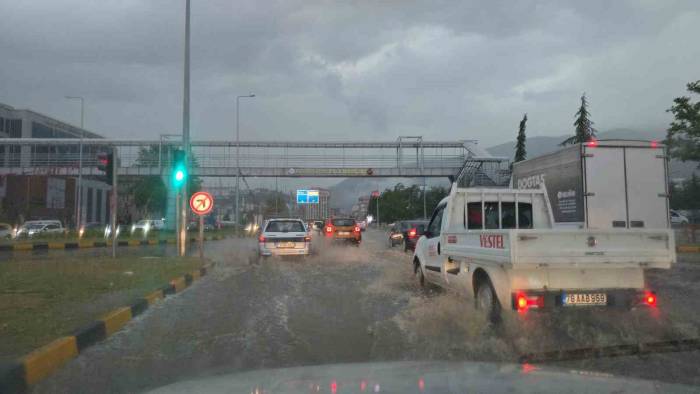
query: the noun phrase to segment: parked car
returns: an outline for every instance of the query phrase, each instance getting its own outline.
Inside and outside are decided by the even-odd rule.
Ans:
[[[86,230],[90,230],[101,229],[103,226],[104,225],[98,222],[89,222],[84,225],[84,229]]]
[[[674,210],[670,210],[670,221],[672,225],[682,225],[689,224],[689,219],[684,215],[679,212]]]
[[[14,231],[13,227],[9,224],[5,223],[0,223],[0,239],[10,239],[14,237]]]
[[[116,236],[119,238],[120,234],[124,233],[128,230],[127,229],[126,225],[118,225],[116,228]],[[111,226],[110,224],[106,224],[104,230],[104,238],[108,239],[111,235]]]
[[[132,225],[131,230],[132,235],[140,231],[146,233],[153,230],[160,230],[164,229],[165,225],[164,220],[155,220],[147,219],[145,220],[141,220],[136,223]]]
[[[16,237],[19,238],[31,238],[43,234],[59,234],[64,232],[65,230],[59,220],[35,220],[33,221],[27,221],[18,229]]]

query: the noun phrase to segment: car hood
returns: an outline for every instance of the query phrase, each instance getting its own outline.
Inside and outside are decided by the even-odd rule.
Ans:
[[[331,393],[462,393],[466,392],[491,393],[507,392],[512,393],[560,393],[565,391],[569,393],[685,393],[696,392],[697,388],[638,379],[618,377],[601,373],[560,369],[524,364],[504,364],[480,362],[384,362],[376,363],[339,364],[252,371],[203,378],[175,383],[154,390],[149,393],[308,393],[312,392]]]

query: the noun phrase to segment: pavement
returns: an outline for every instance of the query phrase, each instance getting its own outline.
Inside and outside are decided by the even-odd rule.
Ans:
[[[659,308],[654,311],[608,312],[582,311],[550,314],[508,315],[501,327],[494,329],[475,313],[471,302],[456,294],[433,288],[422,290],[417,286],[411,273],[410,256],[398,248],[389,248],[384,233],[368,229],[360,247],[326,244],[315,239],[316,254],[309,259],[257,261],[254,257],[255,239],[230,239],[206,243],[206,256],[216,262],[214,269],[205,277],[180,294],[155,305],[126,325],[124,329],[81,354],[56,373],[33,388],[34,393],[126,393],[147,391],[178,381],[239,371],[310,365],[393,360],[438,360],[515,362],[525,353],[673,339],[700,337],[700,317],[696,312],[700,306],[700,260],[697,255],[679,255],[680,262],[670,271],[652,271],[646,276],[650,286],[658,290]],[[630,357],[600,358],[549,363],[560,368],[700,385],[700,351],[690,351]],[[149,253],[171,255],[172,247],[155,246],[129,251],[143,256]],[[69,253],[91,253],[96,251],[80,250]]]

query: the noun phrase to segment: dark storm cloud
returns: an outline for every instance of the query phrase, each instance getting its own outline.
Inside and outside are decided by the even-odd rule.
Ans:
[[[531,134],[568,134],[581,91],[588,92],[598,128],[631,127],[659,130],[669,122],[665,111],[674,96],[682,94],[685,82],[699,78],[700,50],[689,38],[700,36],[700,4],[696,1],[464,1],[363,1],[349,2],[193,0],[192,5],[192,128],[195,138],[230,138],[234,117],[235,96],[255,92],[257,97],[242,104],[241,125],[245,139],[393,139],[399,135],[422,135],[431,139],[477,138],[490,145],[512,138],[522,113],[528,112]],[[0,55],[0,101],[76,121],[74,104],[62,99],[67,94],[87,97],[87,124],[93,130],[112,137],[155,138],[158,133],[181,130],[182,73],[184,1],[162,0],[142,1],[0,0]]]

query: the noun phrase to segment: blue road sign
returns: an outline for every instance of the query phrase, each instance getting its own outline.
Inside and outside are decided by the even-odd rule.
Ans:
[[[297,204],[319,204],[319,190],[297,190]]]

